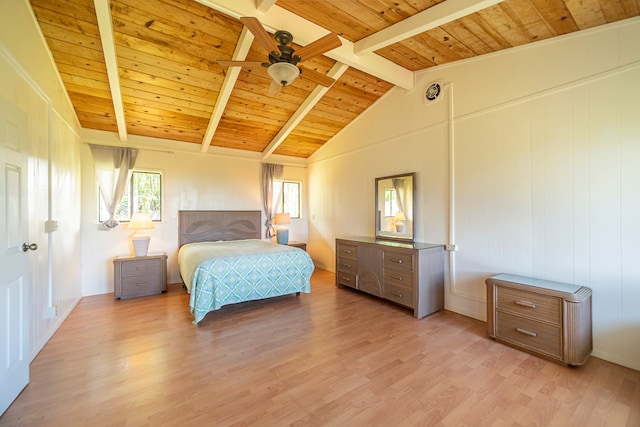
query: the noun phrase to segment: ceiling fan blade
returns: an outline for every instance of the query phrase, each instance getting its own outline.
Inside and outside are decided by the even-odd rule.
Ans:
[[[300,48],[295,51],[295,55],[300,55],[301,61],[305,61],[313,57],[324,53],[342,45],[341,41],[337,35],[333,33],[331,33],[305,46]]]
[[[301,70],[300,77],[305,78],[315,83],[326,87],[330,87],[334,84],[336,80],[320,73],[314,70],[302,67],[300,67]]]
[[[278,45],[273,37],[265,30],[263,26],[257,18],[253,17],[241,17],[240,20],[249,30],[255,37],[259,44],[263,46],[268,52],[279,52]]]
[[[255,67],[263,66],[261,62],[253,61],[217,61],[218,64],[222,66],[232,67],[233,66]]]

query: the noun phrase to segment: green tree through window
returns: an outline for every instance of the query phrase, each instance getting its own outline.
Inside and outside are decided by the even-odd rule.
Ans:
[[[384,192],[385,196],[385,214],[384,212],[385,217],[394,217],[398,210],[396,194],[396,190],[392,188],[385,188]]]
[[[282,188],[275,191],[282,191],[282,196],[277,209],[277,213],[289,213],[291,218],[301,218],[300,210],[301,211],[300,205],[301,197],[301,186],[299,182],[284,181],[280,183]]]
[[[121,202],[116,212],[116,219],[119,221],[129,221],[133,213],[138,212],[145,212],[149,214],[154,221],[160,221],[162,217],[161,203],[162,199],[162,178],[159,172],[133,171],[129,185],[126,189]],[[108,212],[101,197],[99,197],[100,201],[100,214],[99,221],[102,222],[108,218]]]

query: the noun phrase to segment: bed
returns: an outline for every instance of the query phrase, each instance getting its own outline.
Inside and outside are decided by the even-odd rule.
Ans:
[[[217,310],[226,305],[290,294],[310,293],[310,279],[314,266],[310,256],[303,250],[292,246],[280,245],[261,240],[261,211],[179,211],[179,245],[178,260],[181,277],[190,296],[190,306],[194,319],[194,323],[198,324],[209,312]]]

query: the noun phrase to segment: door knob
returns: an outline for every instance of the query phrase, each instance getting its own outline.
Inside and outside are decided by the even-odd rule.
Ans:
[[[34,251],[38,249],[38,247],[36,243],[29,244],[25,243],[23,243],[22,248],[23,252],[28,252],[26,251],[30,250]]]

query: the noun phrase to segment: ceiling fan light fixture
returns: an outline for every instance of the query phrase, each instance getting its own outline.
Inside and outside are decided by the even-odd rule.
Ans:
[[[290,63],[284,62],[277,62],[269,66],[267,70],[268,73],[274,81],[283,86],[289,85],[297,78],[300,73],[300,71],[298,67]]]

